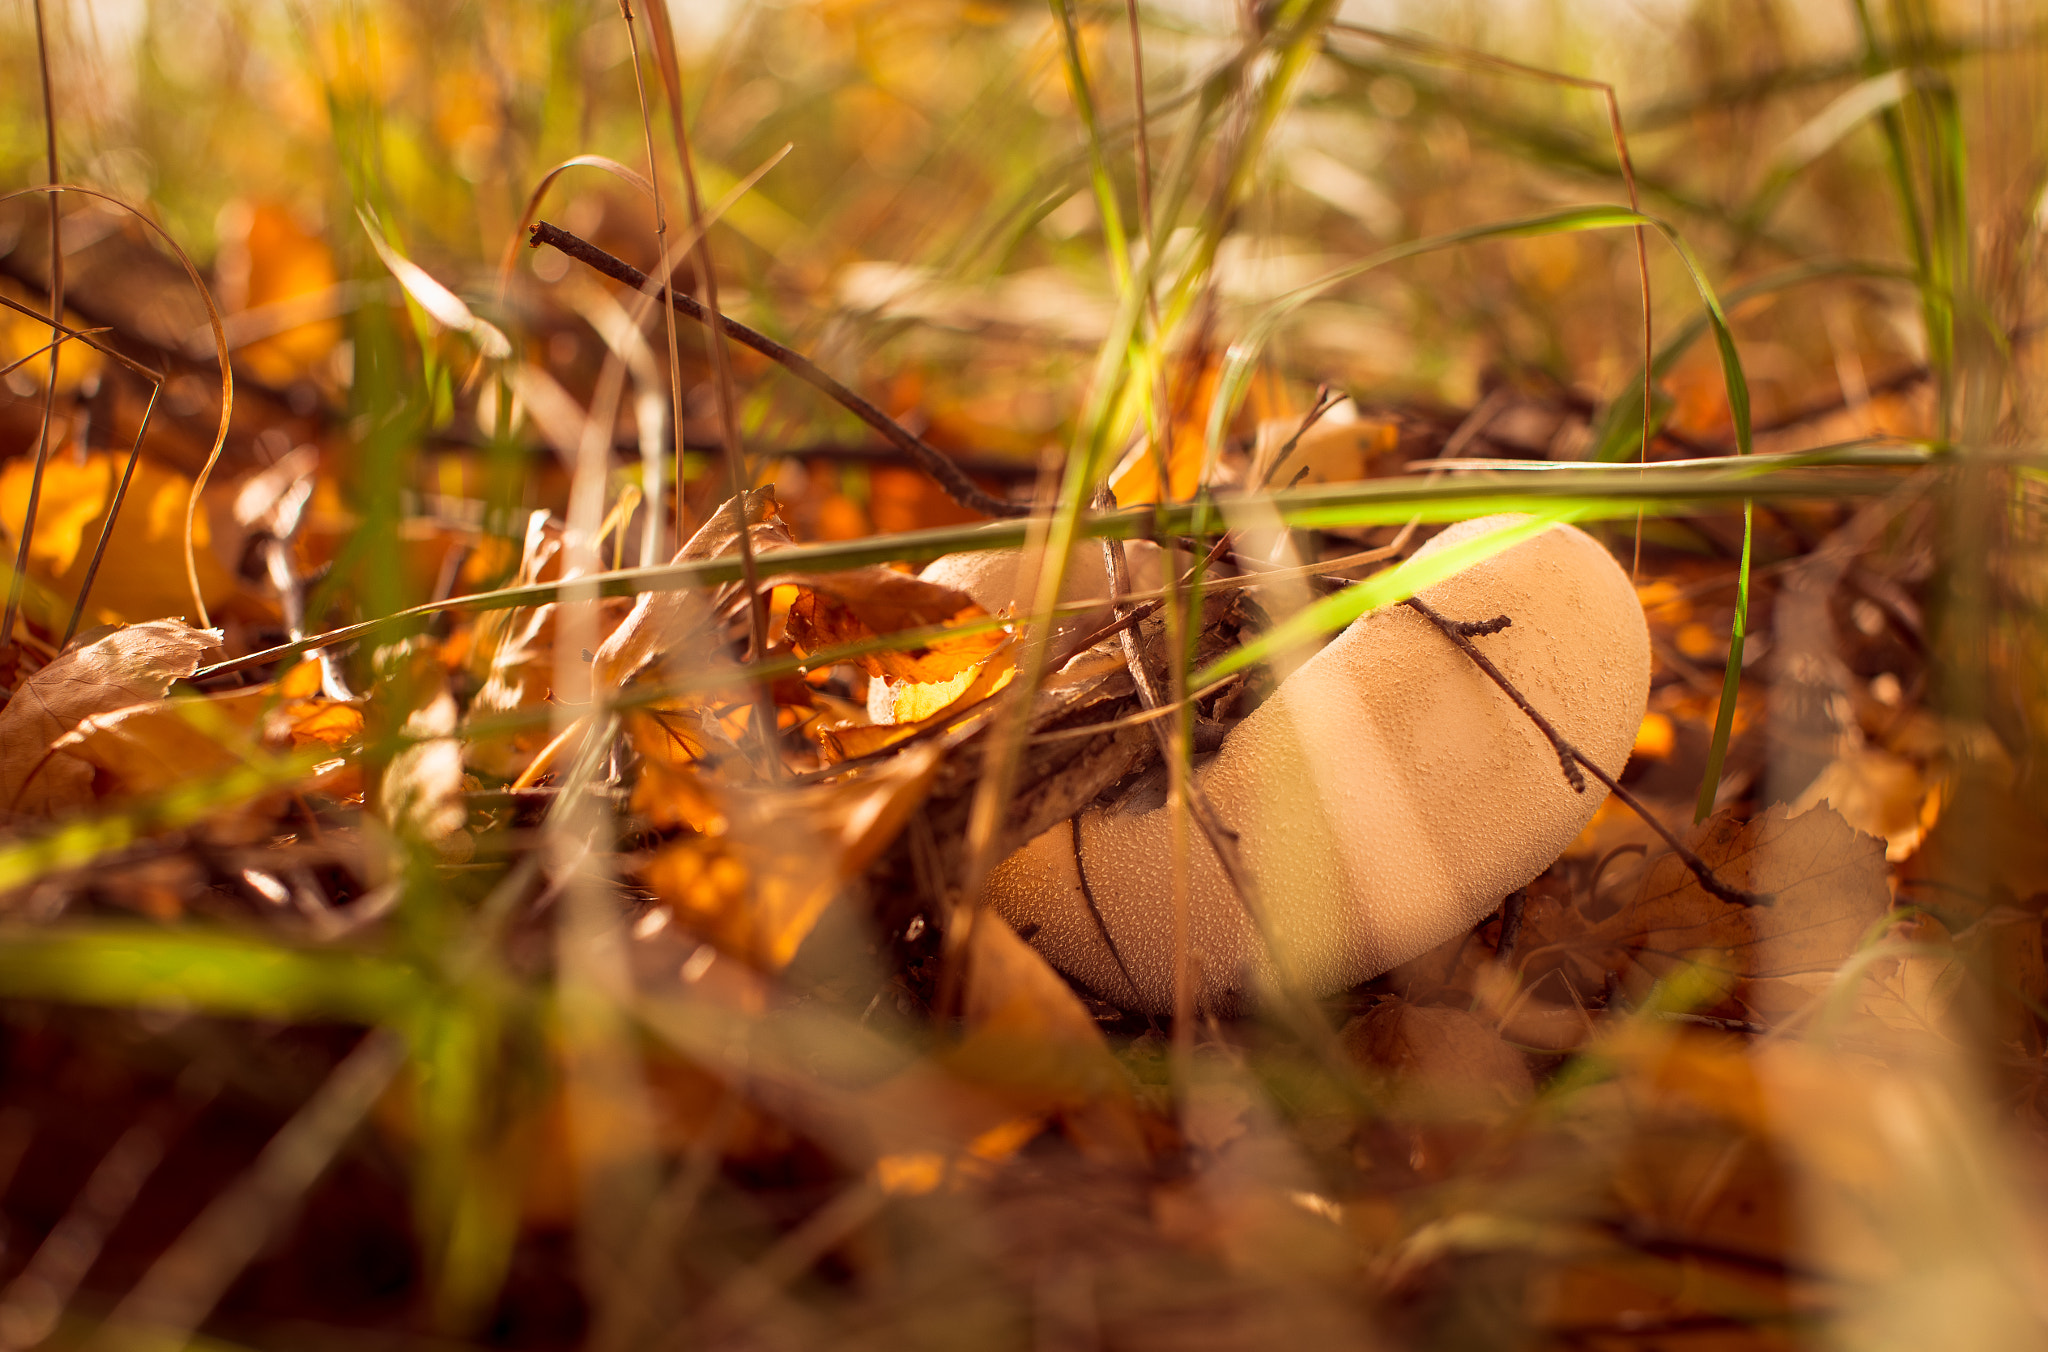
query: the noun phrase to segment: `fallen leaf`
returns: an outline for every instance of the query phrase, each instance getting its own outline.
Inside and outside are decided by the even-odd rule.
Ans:
[[[379,801],[387,821],[399,831],[427,843],[448,858],[466,857],[471,843],[465,830],[469,814],[463,798],[463,750],[454,735],[459,716],[452,694],[440,687],[424,698],[401,726],[403,735],[416,740],[394,754],[382,777]]]
[[[49,377],[49,353],[39,351],[51,342],[52,334],[48,324],[14,309],[0,309],[0,369],[28,358],[9,378],[37,388],[45,385]],[[106,358],[84,341],[67,341],[60,347],[56,389],[61,396],[73,393],[84,380],[101,372]],[[10,281],[0,284],[0,294],[45,314],[48,300]],[[91,323],[72,311],[66,310],[63,323],[75,330],[90,330]]]
[[[1892,906],[1882,842],[1852,829],[1832,808],[1818,807],[1796,816],[1778,805],[1745,824],[1724,811],[1696,829],[1688,844],[1726,883],[1771,897],[1765,905],[1743,906],[1712,897],[1674,854],[1652,861],[1636,897],[1575,941],[1580,989],[1599,989],[1607,970],[1620,971],[1631,999],[1643,999],[1655,982],[1697,964],[1733,979],[1732,998],[1753,1013],[1770,1017],[1791,1013],[1816,995]]]
[[[796,786],[709,785],[693,777],[687,781],[688,797],[669,808],[657,793],[635,796],[638,809],[654,818],[665,814],[719,828],[670,844],[642,870],[642,881],[690,927],[723,950],[769,973],[786,968],[846,880],[858,874],[891,842],[923,799],[942,754],[939,746],[925,746],[868,771],[823,784]]]
[[[985,910],[974,917],[966,948],[967,974],[963,1007],[965,1037],[942,1058],[950,1069],[984,1089],[994,1090],[1024,1116],[1058,1113],[1082,1147],[1127,1158],[1143,1157],[1143,1140],[1128,1079],[1111,1054],[1098,1026],[1070,987],[999,916]]]
[[[234,337],[241,342],[235,357],[273,386],[283,387],[314,372],[344,336],[336,289],[339,279],[331,249],[322,234],[307,227],[288,206],[275,201],[231,202],[219,216],[220,249],[216,267],[222,299]]]
[[[1850,826],[1886,841],[1886,859],[1895,863],[1912,856],[1939,817],[1943,798],[1941,780],[1924,775],[1916,762],[1877,748],[1862,747],[1830,762],[1789,808],[1795,815],[1824,802],[1840,813]]]
[[[778,575],[772,582],[795,585],[801,589],[788,614],[788,633],[791,643],[803,654],[906,630],[954,624],[985,617],[988,613],[963,592],[879,566],[832,574]],[[918,648],[875,652],[853,660],[871,675],[922,683],[949,681],[983,660],[1006,640],[1002,630],[994,629],[935,640]]]
[[[627,616],[598,649],[593,659],[593,679],[602,689],[617,690],[662,654],[693,647],[692,641],[713,612],[703,596],[690,590],[642,592]],[[772,486],[747,492],[744,510],[753,549],[759,555],[794,543],[781,519]],[[739,536],[730,499],[719,508],[672,559],[676,564],[718,558],[737,549]]]
[[[1017,671],[1009,653],[962,672],[955,681],[937,684],[908,683],[894,691],[898,721],[888,724],[855,722],[821,725],[816,732],[829,761],[849,760],[883,750],[931,728],[1007,688]]]
[[[120,629],[86,646],[62,654],[27,679],[0,712],[0,811],[47,817],[91,805],[94,767],[79,756],[56,749],[58,742],[92,716],[162,699],[173,681],[196,672],[203,656],[219,647],[220,631],[194,629],[176,620],[157,620]]]
[[[1356,1061],[1389,1074],[1393,1111],[1407,1118],[1466,1120],[1498,1118],[1530,1098],[1535,1087],[1526,1062],[1486,1020],[1464,1009],[1415,1005],[1396,999],[1383,1001],[1347,1024],[1341,1036],[1345,1049]]]
[[[548,604],[485,613],[477,624],[467,665],[484,679],[468,710],[468,719],[543,708],[551,695],[567,704],[588,701],[588,666],[579,662],[571,669],[581,684],[559,689],[555,647],[558,605]],[[551,522],[546,512],[536,511],[529,517],[520,563],[512,585],[523,586],[570,580],[588,571],[586,566],[571,561],[561,527]],[[544,724],[499,736],[469,738],[464,752],[467,763],[482,773],[505,779],[516,778],[555,734],[553,729]],[[598,635],[606,638],[621,623],[630,604],[621,598],[598,602]]]
[[[96,798],[150,795],[166,791],[195,777],[222,774],[267,752],[318,747],[337,750],[357,742],[363,727],[362,713],[351,706],[315,696],[291,698],[291,687],[304,681],[297,670],[279,683],[222,693],[152,701],[88,717],[56,743],[57,751],[89,763],[96,772],[92,787]],[[319,678],[317,664],[307,663],[315,681]]]
[[[182,553],[190,479],[145,458],[137,463],[93,586],[84,624],[116,623],[190,614],[193,602],[182,568],[164,564]],[[49,613],[36,615],[37,620],[61,631],[93,557],[112,500],[128,463],[125,451],[89,453],[82,461],[54,455],[45,467],[29,558],[31,575],[48,587],[59,604]],[[241,595],[241,588],[211,552],[208,519],[203,510],[193,518],[195,561],[203,594],[212,608]],[[18,541],[33,472],[33,457],[15,457],[0,474],[0,524],[10,541]]]

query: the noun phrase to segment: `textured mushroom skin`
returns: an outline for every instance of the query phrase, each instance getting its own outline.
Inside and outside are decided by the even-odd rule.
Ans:
[[[1582,795],[1569,788],[1551,745],[1509,698],[1423,616],[1403,605],[1366,614],[1305,664],[1232,733],[1195,779],[1232,830],[1289,977],[1310,995],[1324,995],[1373,977],[1472,926],[1547,867],[1588,823],[1606,791],[1590,778]],[[1473,640],[1561,733],[1612,775],[1623,771],[1646,703],[1651,665],[1647,628],[1631,583],[1603,547],[1581,530],[1559,525],[1424,591],[1421,597],[1449,619],[1475,621],[1510,615],[1510,628]],[[1042,834],[1001,864],[987,885],[990,903],[1059,969],[1104,997],[1146,1012],[1167,1012],[1173,1005],[1171,823],[1164,807],[1089,811],[1079,821],[1089,889],[1101,914],[1101,929],[1088,909],[1068,823]],[[1232,1011],[1276,971],[1256,928],[1202,836],[1190,825],[1192,983],[1199,1007]],[[1424,555],[1523,518],[1499,515],[1454,525],[1419,550]]]

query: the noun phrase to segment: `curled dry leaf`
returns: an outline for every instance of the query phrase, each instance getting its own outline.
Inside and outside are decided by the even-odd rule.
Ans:
[[[478,619],[470,668],[485,678],[468,712],[472,719],[544,706],[551,693],[564,702],[579,703],[588,699],[588,688],[558,690],[555,645],[558,606],[552,603],[488,613]],[[539,510],[530,516],[514,585],[523,586],[571,580],[588,572],[587,566],[571,560],[562,529]],[[519,774],[549,739],[553,731],[543,726],[502,736],[471,738],[465,752],[467,763],[484,773],[510,779]],[[621,598],[599,602],[598,633],[606,636],[620,623],[629,605]],[[573,671],[587,679],[588,668],[578,662]]]
[[[1709,896],[1676,856],[1665,855],[1650,865],[1638,894],[1613,915],[1577,938],[1570,956],[1579,989],[1599,989],[1607,970],[1620,971],[1632,999],[1646,995],[1653,983],[1696,963],[1726,974],[1735,984],[1730,996],[1753,1016],[1780,1017],[1808,1004],[1892,907],[1882,841],[1854,830],[1832,808],[1820,807],[1795,816],[1778,805],[1745,824],[1724,811],[1695,830],[1689,844],[1725,882],[1773,898],[1769,904],[1743,907]]]
[[[683,921],[721,949],[771,973],[786,967],[845,881],[861,872],[892,840],[924,798],[943,751],[934,744],[897,757],[871,771],[824,784],[799,787],[713,786],[680,764],[659,770],[660,783],[685,780],[687,792],[636,794],[636,807],[700,827],[701,833],[667,846],[642,870],[644,885],[673,907]]]
[[[593,679],[600,689],[616,690],[663,654],[692,649],[693,641],[713,610],[697,592],[673,590],[639,594],[628,616],[597,650],[593,662]],[[753,551],[762,554],[794,544],[771,486],[745,493],[745,513]],[[737,549],[739,536],[730,499],[719,508],[672,559],[675,564],[718,558]]]
[[[0,712],[0,812],[46,817],[88,806],[93,802],[94,765],[58,743],[91,717],[162,699],[173,681],[197,671],[203,656],[219,647],[220,631],[195,629],[175,620],[157,620],[120,629],[92,643],[63,654],[28,678]]]
[[[895,690],[897,720],[892,723],[851,722],[822,726],[817,729],[820,745],[829,763],[871,754],[908,739],[985,700],[1007,687],[1017,673],[1010,652],[1003,650],[994,657],[962,671],[953,680],[939,683],[906,683]]]
[[[987,612],[964,592],[878,565],[841,573],[780,575],[772,582],[795,585],[802,589],[789,611],[788,636],[799,652],[805,654],[894,632],[959,623],[985,617]],[[989,630],[938,639],[917,649],[875,652],[854,660],[871,675],[918,683],[948,682],[987,658],[1005,640],[1001,630]]]

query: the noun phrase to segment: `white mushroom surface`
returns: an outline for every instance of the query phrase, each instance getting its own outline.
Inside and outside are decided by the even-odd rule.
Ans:
[[[1301,667],[1232,732],[1194,778],[1224,824],[1237,833],[1240,854],[1289,975],[1309,995],[1327,994],[1375,976],[1472,926],[1549,866],[1585,826],[1607,793],[1589,776],[1584,794],[1568,786],[1549,740],[1455,644],[1416,610],[1396,604],[1363,616]],[[1482,621],[1507,614],[1511,627],[1472,640],[1566,739],[1614,776],[1624,770],[1647,699],[1651,660],[1646,623],[1630,581],[1600,543],[1575,527],[1556,526],[1423,591],[1422,599],[1450,620]],[[1172,824],[1156,793],[1078,819],[1086,892],[1070,822],[1043,833],[1000,865],[988,883],[988,901],[1060,970],[1111,1001],[1149,1013],[1171,1010],[1174,987]],[[1277,969],[1255,923],[1194,823],[1189,824],[1191,984],[1199,1008],[1238,1009]],[[1498,515],[1454,525],[1422,547],[1421,556],[1525,518]]]

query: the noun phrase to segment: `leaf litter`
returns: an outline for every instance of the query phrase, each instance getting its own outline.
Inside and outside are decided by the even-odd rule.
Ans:
[[[530,296],[533,345],[421,246],[416,264],[373,227],[369,242],[405,293],[424,393],[407,428],[454,448],[439,483],[381,503],[358,480],[375,428],[343,420],[334,254],[283,206],[263,201],[222,226],[249,255],[236,323],[258,426],[225,462],[227,497],[285,486],[308,529],[266,508],[241,523],[282,570],[231,558],[239,532],[195,530],[198,582],[221,627],[189,629],[174,554],[195,465],[152,443],[115,533],[91,619],[121,626],[54,647],[116,471],[107,452],[54,460],[28,553],[32,584],[0,724],[0,876],[10,880],[0,971],[22,1067],[0,1113],[0,1161],[34,1160],[17,1186],[95,1195],[50,1163],[52,1123],[132,1120],[164,1076],[93,1050],[107,1035],[242,1077],[227,1112],[252,1148],[193,1168],[224,1206],[293,1177],[311,1238],[214,1244],[198,1222],[174,1245],[117,1236],[116,1263],[154,1300],[196,1250],[231,1333],[312,1309],[230,1288],[244,1261],[343,1289],[352,1278],[317,1237],[420,1255],[399,1307],[366,1295],[334,1324],[549,1347],[665,1321],[724,1345],[818,1345],[847,1333],[1002,1346],[1024,1327],[1043,1345],[1652,1346],[1938,1345],[1935,1290],[1979,1345],[2027,1345],[2044,1246],[2029,1213],[2048,1115],[2040,841],[2025,717],[1933,707],[1928,519],[1801,503],[1761,517],[1751,663],[1738,667],[1719,812],[1684,827],[1719,703],[1741,530],[1719,516],[1654,522],[1639,583],[1657,654],[1651,706],[1626,781],[1706,867],[1762,904],[1717,898],[1637,820],[1610,804],[1556,865],[1471,932],[1315,1009],[1321,1039],[1277,1018],[1154,1023],[1074,989],[993,914],[945,946],[998,712],[1018,701],[1027,721],[992,835],[999,853],[1097,803],[1163,801],[1169,779],[1130,668],[1195,670],[1286,619],[1277,588],[1211,594],[1172,631],[1157,609],[1135,619],[1134,659],[1111,634],[1019,689],[1025,626],[892,563],[782,572],[775,554],[805,541],[944,527],[970,515],[912,468],[827,441],[760,466],[738,503],[771,622],[757,647],[743,585],[596,597],[644,496],[607,481],[597,537],[569,503],[597,380],[559,303]],[[1110,473],[1127,502],[1230,491],[1274,477],[1340,486],[1471,453],[1566,460],[1595,425],[1581,398],[1512,372],[1457,406],[1357,389],[1339,417],[1300,436],[1300,373],[1274,360],[1205,436],[1220,373],[1206,329],[1167,372],[1164,466],[1137,437]],[[962,393],[942,361],[911,359],[884,403],[948,452],[1010,439],[1015,508],[1032,476],[1027,393],[1047,379],[1046,333],[1031,329],[989,392]],[[438,599],[495,586],[558,586],[550,601],[455,615],[248,677],[206,671],[210,657],[246,654],[377,612],[368,591]],[[534,425],[565,463],[531,462],[539,510],[478,501],[492,445]],[[1732,434],[1721,388],[1680,367],[1660,453]],[[712,475],[686,473],[687,563],[733,558],[741,538]],[[1190,699],[1190,739],[1209,746],[1272,689],[1258,667]],[[1334,522],[1291,541],[1305,563],[1390,544],[1393,530]],[[1372,74],[1371,106],[1463,97],[1407,67]],[[20,456],[0,479],[1,528],[21,534]],[[103,297],[75,322],[142,332],[143,319]],[[103,1067],[67,1117],[58,1061]],[[1916,405],[1875,393],[1868,417],[1911,429]],[[2026,674],[2025,634],[1995,644],[2003,680]],[[683,400],[679,444],[700,445],[711,419]],[[1214,572],[1247,575],[1276,560],[1218,551]],[[203,1328],[209,1310],[188,1300],[158,1323]],[[604,240],[643,223],[603,202]],[[10,317],[10,351],[46,332]],[[59,393],[84,399],[67,347]],[[396,320],[389,281],[364,306]],[[806,425],[778,408],[763,437]]]

